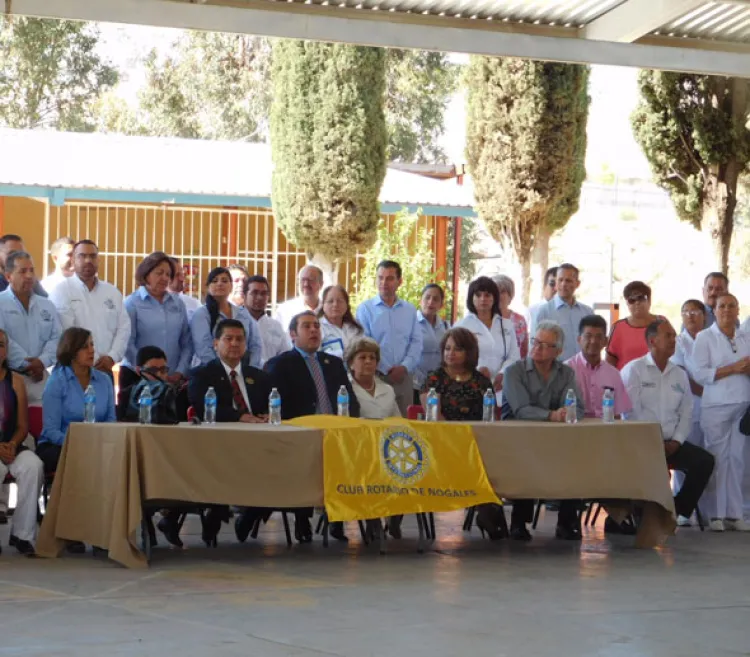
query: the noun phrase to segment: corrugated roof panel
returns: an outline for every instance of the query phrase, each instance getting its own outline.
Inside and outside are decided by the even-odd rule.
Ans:
[[[750,3],[726,2],[706,2],[704,5],[692,11],[664,26],[658,33],[691,38],[698,38],[740,42],[747,41],[750,36]]]

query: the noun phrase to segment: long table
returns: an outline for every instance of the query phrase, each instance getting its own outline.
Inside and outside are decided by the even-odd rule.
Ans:
[[[151,499],[278,508],[323,506],[323,430],[290,426],[224,424],[211,427],[186,425],[166,426],[113,423],[109,424],[71,424],[61,455],[36,550],[40,556],[59,556],[67,541],[75,540],[108,549],[110,558],[128,567],[148,566],[137,537],[141,525],[143,504]],[[636,542],[639,547],[654,547],[675,530],[675,519],[659,424],[646,423],[619,423],[606,425],[597,420],[571,425],[529,422],[476,423],[472,425],[489,480],[499,497],[510,499],[573,499],[638,500],[646,503]]]

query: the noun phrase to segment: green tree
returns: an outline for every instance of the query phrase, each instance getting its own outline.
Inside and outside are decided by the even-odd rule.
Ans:
[[[385,83],[385,53],[382,49],[307,41],[279,40],[273,45],[273,100],[271,112],[271,142],[274,165],[272,184],[273,205],[276,218],[287,238],[332,276],[337,262],[373,245],[380,216],[378,196],[385,176],[387,137],[383,108]]]
[[[73,131],[89,131],[95,128],[95,107],[100,94],[117,83],[119,73],[97,53],[99,30],[90,23],[15,17],[11,19],[0,17],[0,124],[11,128],[50,128]]]
[[[406,208],[396,215],[390,230],[385,220],[381,219],[378,224],[376,240],[372,247],[367,251],[358,275],[352,274],[352,285],[357,288],[352,297],[352,306],[354,307],[377,294],[376,277],[377,264],[383,260],[389,259],[398,262],[402,267],[403,282],[398,293],[399,297],[408,301],[418,307],[420,302],[422,289],[427,283],[435,281],[438,273],[434,271],[434,257],[432,245],[433,230],[417,230],[419,220],[422,215],[421,210],[416,213],[410,213]]]
[[[586,126],[589,105],[588,88],[589,68],[577,65],[548,63],[514,59],[472,56],[465,79],[468,91],[467,159],[474,182],[477,210],[493,239],[512,246],[522,268],[523,302],[529,304],[531,256],[541,237],[548,242],[550,234],[563,226],[577,209],[585,173]]]
[[[750,160],[750,131],[748,127],[748,83],[746,79],[644,70],[639,75],[640,101],[632,117],[633,132],[649,161],[656,183],[668,191],[678,216],[710,236],[714,248],[717,267],[726,273],[736,205],[738,179]]]

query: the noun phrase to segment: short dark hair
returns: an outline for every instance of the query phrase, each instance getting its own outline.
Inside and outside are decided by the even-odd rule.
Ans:
[[[709,272],[704,279],[704,286],[705,286],[709,278],[716,278],[723,279],[726,284],[728,288],[729,284],[729,280],[727,276],[722,272]]]
[[[434,289],[438,290],[441,298],[441,302],[445,300],[445,292],[441,286],[435,283],[430,283],[425,285],[422,290],[420,294],[420,299],[429,290]]]
[[[696,299],[687,299],[681,306],[681,312],[683,312],[686,306],[690,305],[695,307],[703,312],[705,317],[706,311],[704,302]]]
[[[175,266],[170,257],[162,251],[156,251],[145,257],[143,261],[137,266],[135,273],[135,281],[138,286],[145,286],[148,275],[157,267],[164,262],[168,264],[170,271],[170,278],[173,278],[175,274]]]
[[[479,348],[476,336],[468,329],[462,327],[450,328],[445,332],[440,342],[440,349],[441,367],[445,367],[444,358],[444,350],[448,339],[452,339],[457,348],[464,350],[466,353],[466,367],[471,371],[476,370],[478,364],[479,354]]]
[[[245,328],[241,321],[234,319],[222,319],[215,325],[214,334],[215,339],[220,339],[225,331],[229,329],[240,329],[246,337]]]
[[[347,290],[342,285],[335,284],[326,287],[323,291],[320,301],[320,309],[317,314],[318,319],[325,316],[323,307],[329,294],[334,290],[340,291],[345,300],[346,306],[346,310],[342,318],[342,323],[352,326],[360,331],[364,332],[363,328],[355,318],[351,310],[350,297]]]
[[[13,234],[6,234],[0,237],[0,245],[4,245],[8,241],[16,241],[23,242],[23,239],[19,235]]]
[[[658,318],[652,322],[646,327],[645,336],[646,344],[650,346],[650,339],[656,335],[657,335],[659,328],[662,324],[668,323],[668,320],[663,318]]]
[[[57,253],[63,246],[74,245],[76,244],[72,238],[68,236],[64,236],[57,239],[50,245],[49,250],[51,254]]]
[[[499,291],[497,285],[488,276],[480,276],[470,283],[467,295],[466,307],[469,312],[476,315],[476,308],[472,297],[479,292],[485,292],[491,294],[493,298],[492,315],[500,314],[499,299]]]
[[[56,355],[58,364],[62,366],[70,366],[74,360],[78,352],[84,348],[88,340],[92,335],[89,330],[79,327],[70,327],[63,332],[58,343]]]
[[[261,275],[254,275],[249,277],[244,281],[243,288],[243,296],[246,296],[250,287],[250,285],[254,283],[266,285],[270,293],[270,286],[269,282],[267,278]]]
[[[293,331],[296,333],[300,319],[305,316],[311,316],[317,320],[318,318],[315,312],[308,310],[309,311],[304,311],[293,316],[290,322],[289,327],[289,332]]]
[[[641,281],[632,281],[625,286],[623,290],[623,298],[628,299],[632,294],[640,292],[642,293],[650,299],[652,298],[652,291],[650,287],[645,283]]]
[[[32,257],[28,252],[24,251],[13,251],[8,255],[6,260],[5,271],[9,273],[13,272],[15,268],[15,264],[17,260],[22,259],[28,259],[33,261]]]
[[[607,323],[605,319],[599,315],[593,314],[582,317],[579,323],[579,336],[582,335],[586,327],[602,329],[605,335],[607,334]]]
[[[149,360],[156,359],[162,359],[166,361],[167,357],[164,351],[157,346],[144,346],[137,351],[136,358],[136,365],[140,367],[146,364]]]
[[[380,268],[389,269],[391,268],[396,270],[397,277],[400,279],[402,278],[402,270],[400,264],[392,260],[385,259],[379,262],[376,268],[376,273]]]
[[[558,265],[557,270],[555,275],[558,275],[560,269],[567,269],[575,272],[576,278],[578,278],[580,274],[579,268],[570,263],[565,263]]]
[[[558,267],[556,266],[555,266],[548,268],[545,274],[544,278],[545,286],[547,281],[551,276],[556,278],[557,274]]]
[[[78,241],[73,244],[73,251],[75,252],[76,249],[81,245],[89,245],[95,247],[99,252],[99,248],[97,244],[93,240],[89,239],[83,239]]]

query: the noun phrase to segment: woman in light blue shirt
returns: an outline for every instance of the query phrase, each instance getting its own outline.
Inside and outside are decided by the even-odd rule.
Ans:
[[[43,430],[38,441],[37,454],[44,464],[46,472],[55,472],[69,425],[73,422],[82,422],[84,417],[84,392],[90,383],[93,387],[96,395],[95,416],[97,422],[116,422],[115,411],[114,387],[111,378],[106,374],[93,368],[95,351],[91,331],[78,327],[70,327],[63,332],[57,350],[57,364],[47,382],[42,396],[43,418]]]
[[[447,321],[441,318],[439,314],[443,307],[445,294],[443,289],[435,283],[430,283],[423,288],[420,303],[420,307],[417,313],[418,324],[422,332],[423,341],[421,358],[414,372],[413,383],[415,404],[420,404],[419,394],[428,373],[439,368],[442,361],[442,355],[440,349],[440,342],[444,334],[450,327]]]
[[[234,305],[229,299],[233,289],[233,284],[230,270],[223,267],[216,267],[207,276],[207,286],[206,303],[193,314],[190,324],[194,352],[202,366],[218,357],[214,349],[214,328],[221,319],[236,319],[244,325],[247,341],[247,349],[245,358],[251,366],[260,368],[262,353],[262,341],[257,324],[245,307]]]
[[[167,288],[175,273],[175,267],[169,256],[162,252],[154,252],[145,258],[135,271],[135,280],[140,287],[123,302],[131,319],[131,334],[120,374],[120,387],[126,387],[139,379],[135,371],[136,353],[144,346],[157,346],[166,353],[169,370],[168,382],[178,386],[183,383],[190,368],[193,352],[191,335],[185,305],[177,296],[170,293]]]

